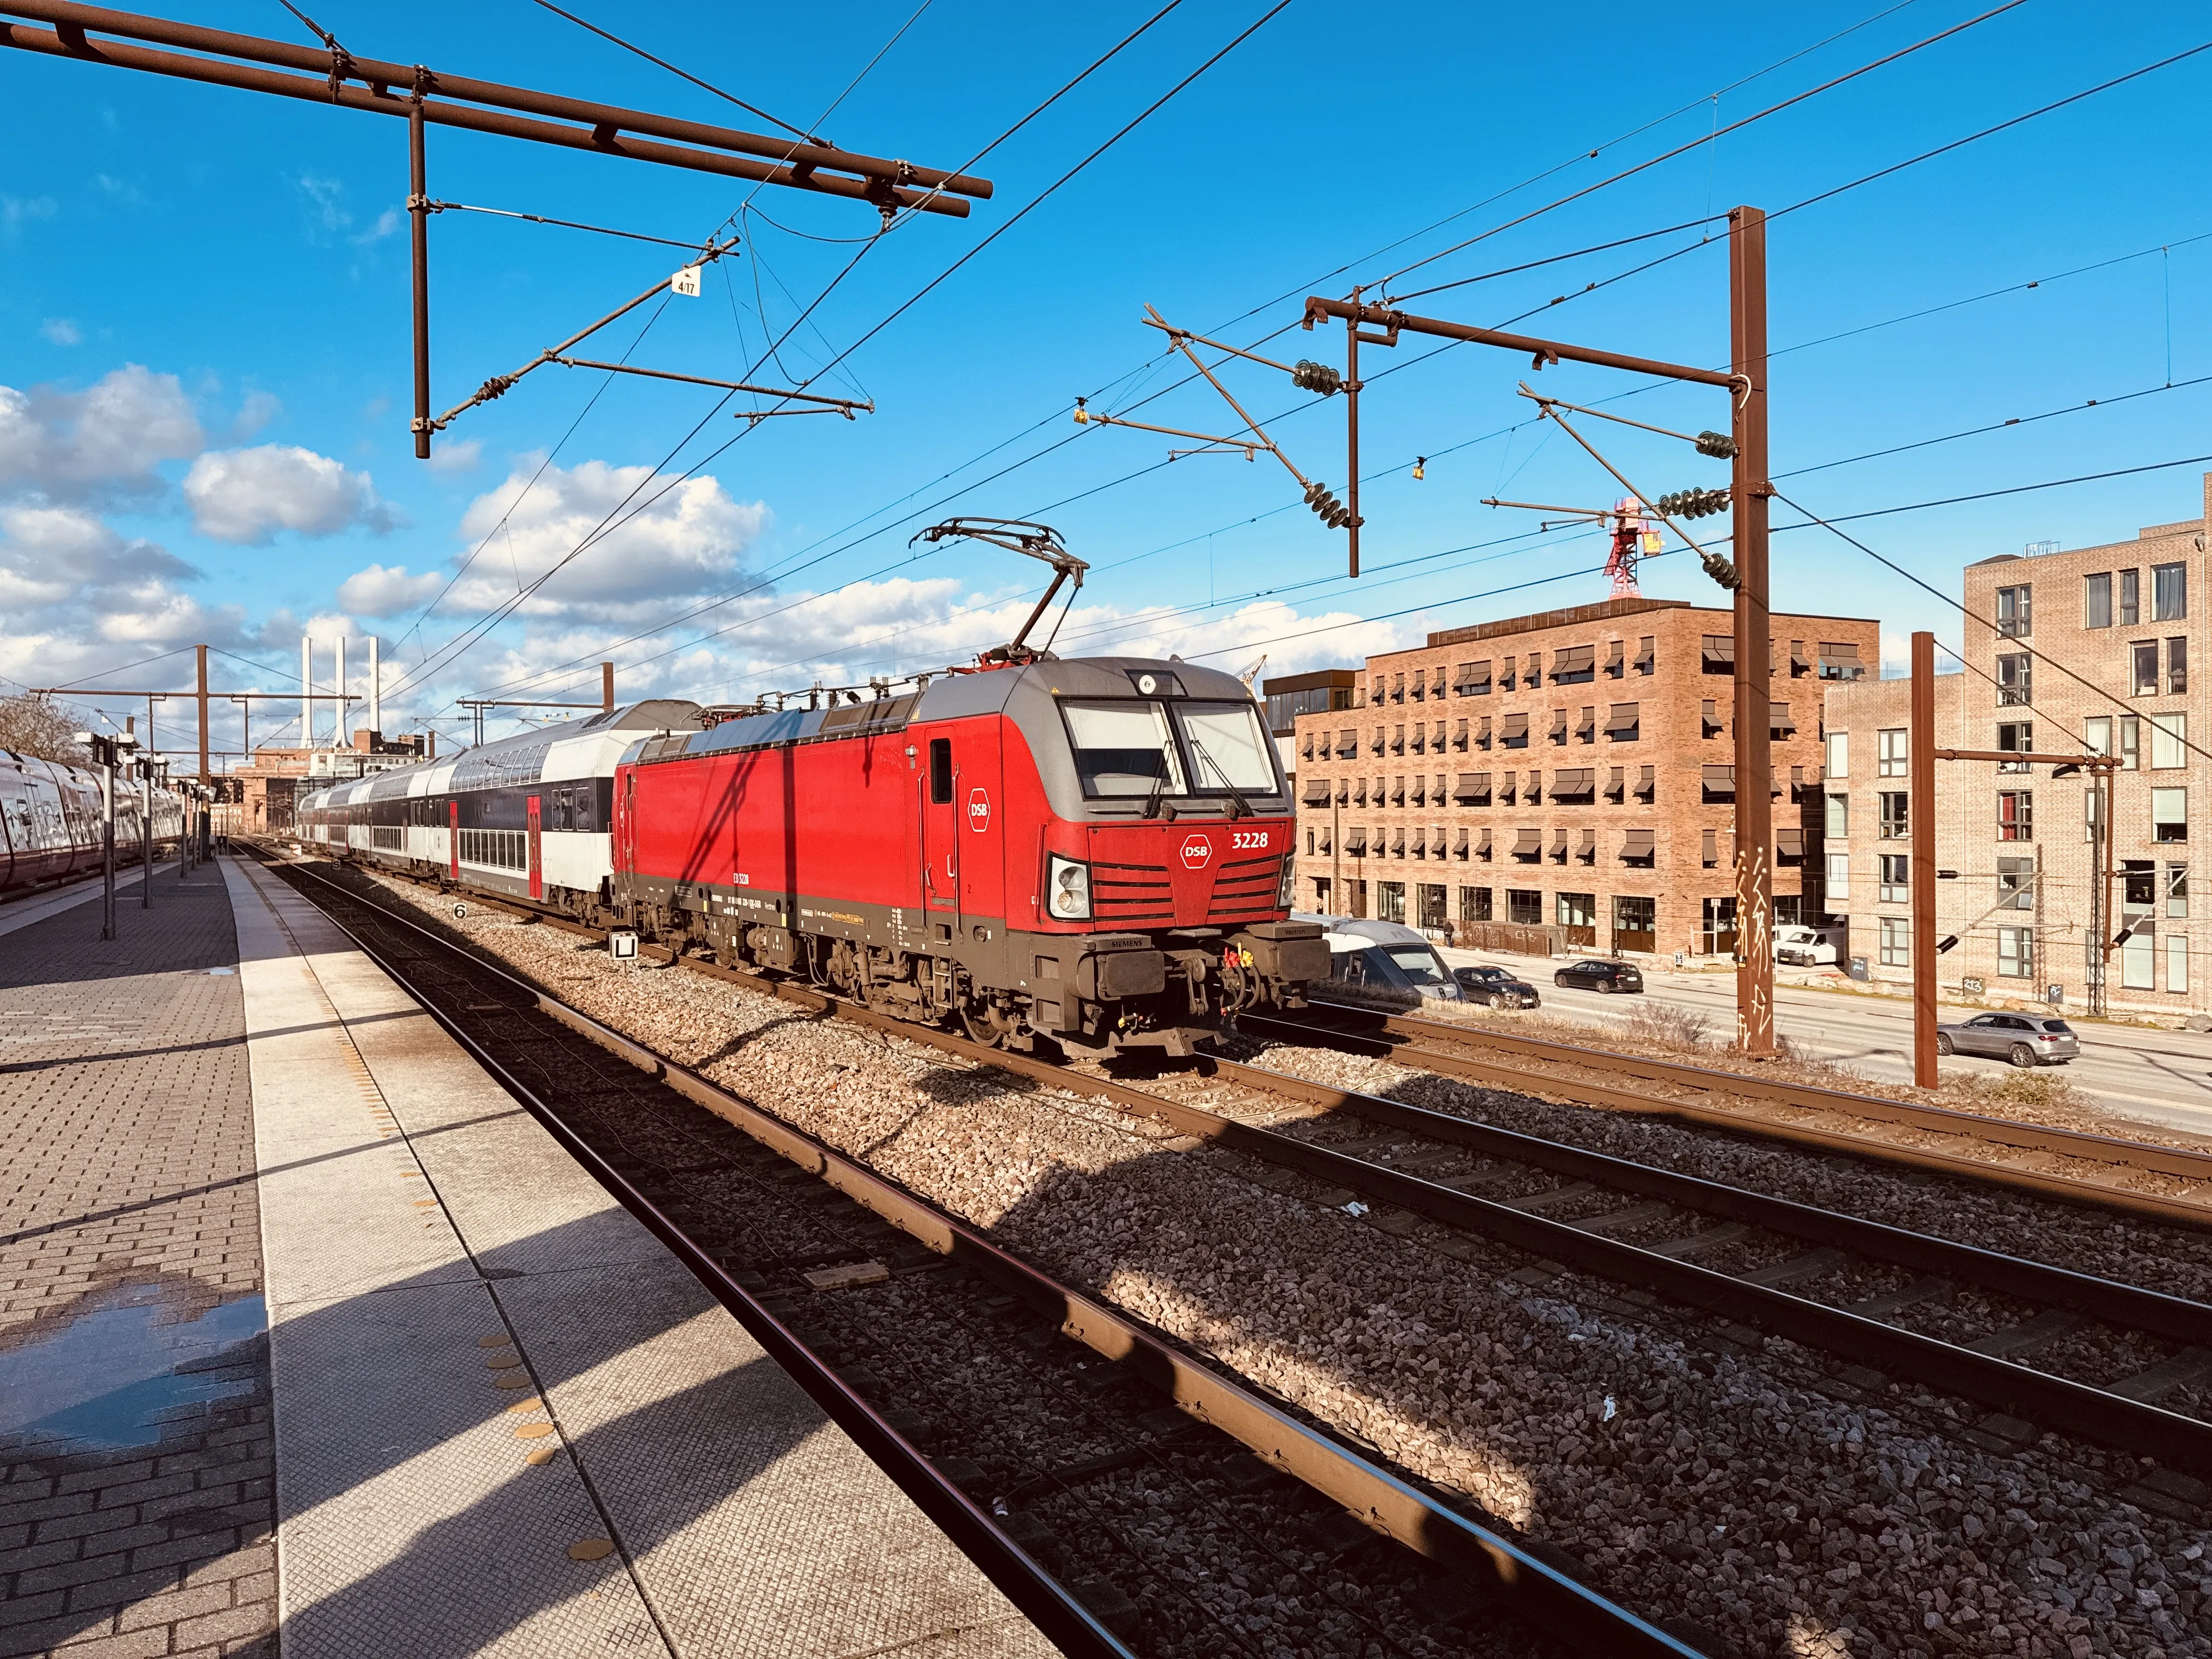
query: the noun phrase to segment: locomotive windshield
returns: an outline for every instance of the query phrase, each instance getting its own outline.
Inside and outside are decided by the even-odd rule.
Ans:
[[[1062,700],[1060,706],[1070,736],[1077,769],[1086,797],[1150,796],[1156,788],[1167,796],[1186,794],[1184,777],[1171,729],[1163,706],[1157,702]]]
[[[1193,774],[1200,792],[1218,792],[1224,789],[1262,795],[1273,794],[1277,787],[1269,741],[1251,704],[1179,704],[1176,711],[1193,757]]]

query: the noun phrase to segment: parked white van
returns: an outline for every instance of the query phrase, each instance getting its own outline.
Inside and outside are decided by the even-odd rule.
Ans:
[[[1843,960],[1847,929],[1839,924],[1821,927],[1800,925],[1785,925],[1776,929],[1775,957],[1778,963],[1791,966],[1835,965]]]

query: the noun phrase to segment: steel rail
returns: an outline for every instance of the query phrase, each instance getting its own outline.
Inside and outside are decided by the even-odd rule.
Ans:
[[[2212,1224],[2212,1154],[1795,1083],[1656,1059],[1618,1054],[1486,1029],[1468,1029],[1316,1000],[1312,1007],[1328,1016],[1351,1016],[1353,1023],[1334,1027],[1256,1017],[1244,1022],[1256,1030],[1298,1044],[1358,1045],[1376,1054],[1468,1080],[1650,1115],[1667,1116],[1930,1170],[2197,1225]],[[2161,1176],[2204,1185],[2206,1197],[2160,1194],[2005,1162],[1832,1130],[1490,1061],[1461,1051],[1482,1048],[1693,1091],[1899,1126],[1994,1146],[2000,1158],[2034,1155],[2067,1158],[2133,1174]]]
[[[396,88],[580,123],[589,128],[621,130],[768,158],[802,173],[822,167],[839,169],[890,185],[912,185],[988,199],[994,188],[988,179],[801,140],[760,134],[439,72],[416,66],[60,0],[8,0],[0,11],[55,25],[73,57],[110,51],[103,43],[86,43],[82,37],[88,30],[306,71],[324,78],[322,101],[337,101],[331,82],[358,80],[371,88]],[[959,203],[950,210],[964,216],[967,206]]]
[[[1100,1100],[1199,1138],[1587,1272],[1663,1296],[2092,1441],[2212,1474],[2212,1424],[1721,1273],[1160,1096],[913,1024],[824,992],[653,947],[657,959],[755,988],[779,998],[975,1062]],[[2135,1287],[1663,1171],[1372,1097],[1315,1085],[1264,1069],[1213,1060],[1214,1066],[1259,1086],[1449,1139],[1499,1148],[1501,1156],[1563,1167],[1690,1202],[1741,1206],[1744,1219],[1809,1238],[1825,1226],[1843,1247],[1905,1265],[1940,1263],[1968,1281],[2108,1319],[2114,1306],[2142,1316],[2144,1329],[2188,1342],[2203,1342],[2212,1308]],[[568,922],[575,932],[599,937],[602,930]]]
[[[444,125],[779,185],[959,217],[969,215],[969,203],[958,197],[887,184],[877,176],[848,177],[816,172],[809,163],[785,164],[631,135],[617,125],[578,125],[426,98],[418,105],[410,96],[343,84],[333,87],[325,79],[87,38],[75,24],[65,21],[51,32],[0,19],[0,46],[367,112]],[[77,7],[9,5],[3,9],[37,15]],[[403,73],[397,84],[411,88],[412,70]],[[328,69],[326,54],[317,67]]]
[[[1469,1575],[1516,1614],[1592,1655],[1704,1659],[1696,1650],[1492,1531],[1462,1516],[1205,1364],[1139,1322],[1057,1281],[852,1158],[602,1024],[524,980],[294,861],[275,860],[516,986],[544,1012],[648,1073],[861,1204],[927,1248],[992,1279],[1033,1307],[1059,1319],[1061,1330],[1169,1397],[1182,1411],[1241,1442],[1261,1459],[1343,1506],[1370,1526],[1437,1564]],[[921,1488],[963,1528],[988,1518],[696,1247],[656,1210],[647,1223],[752,1330],[740,1304],[781,1339],[771,1351],[847,1431],[832,1398],[873,1430],[862,1448],[921,1463]],[[1042,1062],[1000,1053],[803,988],[684,957],[659,948],[656,958],[746,984],[795,1004],[977,1061],[1066,1086],[1102,1087]],[[553,1127],[559,1121],[451,1021],[422,1003],[522,1103]],[[562,1125],[554,1132],[618,1198],[634,1190]],[[991,1528],[1004,1568],[1042,1575],[1042,1569]],[[1125,1652],[1048,1579],[1045,1581],[1105,1644],[1086,1651]],[[333,918],[333,923],[406,990],[404,974]],[[1113,1084],[1149,1116],[1174,1103]],[[966,1550],[969,1538],[924,1503],[922,1507]],[[560,921],[525,907],[490,900],[486,908]],[[605,931],[565,921],[567,930],[603,938]],[[970,1554],[998,1582],[990,1559]],[[884,1466],[905,1487],[899,1462]],[[1007,1583],[1000,1587],[1036,1619]]]

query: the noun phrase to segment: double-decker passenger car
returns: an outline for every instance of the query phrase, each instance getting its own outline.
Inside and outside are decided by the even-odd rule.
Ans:
[[[1328,976],[1328,956],[1316,925],[1286,920],[1294,820],[1275,751],[1248,690],[1230,675],[1175,661],[1044,659],[949,673],[905,696],[832,694],[830,706],[709,719],[690,703],[645,703],[319,793],[300,809],[306,835],[357,857],[532,901],[735,963],[795,972],[903,1018],[957,1018],[978,1040],[1028,1048],[1041,1036],[1086,1054],[1140,1047],[1184,1054],[1224,1017],[1263,1001],[1297,1006],[1306,981]]]

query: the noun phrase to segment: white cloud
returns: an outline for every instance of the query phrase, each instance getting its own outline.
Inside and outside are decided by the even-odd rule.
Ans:
[[[53,198],[43,196],[26,198],[0,193],[0,234],[12,240],[26,223],[53,219],[58,211],[58,205]]]
[[[524,456],[501,486],[477,498],[464,515],[460,530],[471,544],[486,543],[454,597],[460,608],[480,610],[513,597],[518,587],[546,573],[605,526],[613,526],[538,590],[522,609],[525,617],[619,622],[649,617],[669,599],[726,586],[768,519],[765,504],[736,502],[711,475],[676,481],[642,466],[619,467],[592,460],[569,470],[548,465],[531,485],[538,458]]]
[[[79,325],[72,319],[66,318],[49,318],[43,321],[38,332],[51,343],[65,347],[81,344],[83,337]]]
[[[380,535],[399,525],[398,512],[376,495],[368,474],[349,471],[335,459],[295,446],[267,445],[202,454],[184,480],[184,493],[199,533],[234,544],[266,544],[281,528],[311,537],[329,536],[357,525]]]
[[[251,437],[269,425],[283,410],[282,400],[265,390],[255,389],[247,392],[232,423],[228,435],[234,441]]]
[[[343,611],[352,615],[382,618],[411,609],[428,601],[446,580],[434,571],[410,575],[404,566],[388,567],[373,563],[346,579],[337,589],[337,598]]]
[[[176,377],[128,364],[105,375],[88,391],[70,393],[43,386],[26,392],[0,385],[0,489],[27,489],[59,501],[146,495],[163,489],[156,463],[197,455],[206,441],[190,399]]]
[[[428,465],[432,472],[442,474],[467,472],[473,470],[480,464],[482,447],[480,440],[471,439],[459,441],[435,441]]]

